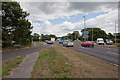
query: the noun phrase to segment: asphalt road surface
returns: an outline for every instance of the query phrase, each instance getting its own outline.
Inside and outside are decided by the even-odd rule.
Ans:
[[[102,59],[106,61],[108,61],[114,64],[119,64],[120,66],[120,54],[117,53],[119,53],[118,49],[109,48],[101,47],[95,47],[91,48],[83,47],[79,44],[75,44],[74,47],[69,47],[70,49],[74,49],[74,50],[88,54],[92,56],[94,56],[98,58]],[[27,54],[38,51],[44,48],[51,46],[51,44],[46,44],[46,45],[39,47],[33,47],[25,49],[16,50],[7,52],[3,52],[2,55],[2,60],[8,59],[9,58],[18,56],[22,55]],[[59,45],[59,44],[55,43],[53,44],[55,45]],[[60,44],[61,45],[62,47],[62,44]]]
[[[77,51],[82,52],[88,54],[92,56],[94,56],[98,58],[102,59],[106,61],[108,61],[114,64],[119,64],[120,66],[120,56],[119,51],[120,50],[111,48],[99,47],[92,47],[94,48],[90,47],[92,48],[84,47],[83,47],[79,44],[75,44],[74,47],[69,47],[67,48],[73,49]],[[58,43],[57,45],[59,45]],[[61,44],[60,43],[60,45],[61,45]]]
[[[3,60],[14,57],[22,55],[27,54],[41,50],[41,49],[49,47],[51,45],[46,44],[44,45],[39,47],[35,47],[27,48],[16,50],[5,52],[2,53],[2,60]]]

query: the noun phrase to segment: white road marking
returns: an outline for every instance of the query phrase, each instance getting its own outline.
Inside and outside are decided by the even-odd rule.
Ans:
[[[113,53],[111,54],[120,55],[117,53],[115,53],[107,51],[107,53]]]
[[[111,64],[115,66],[120,66],[118,64],[110,63]]]

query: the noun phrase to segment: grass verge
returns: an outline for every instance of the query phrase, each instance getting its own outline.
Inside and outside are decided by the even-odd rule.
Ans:
[[[12,58],[2,61],[2,77],[4,77],[10,74],[10,71],[16,68],[22,61],[26,56],[24,54],[23,56],[19,56],[14,58]]]
[[[116,46],[108,45],[94,45],[98,47],[102,47],[111,48],[120,49],[120,46],[119,48],[116,44]]]
[[[70,64],[69,66],[69,62],[68,59],[59,53],[57,52],[56,51],[54,47],[50,47],[50,48],[45,49],[41,51],[40,50],[40,54],[38,60],[38,62],[37,60],[33,70],[31,77],[32,78],[47,78],[45,77],[50,78],[67,78],[71,75],[70,73],[72,69]]]
[[[62,46],[53,46],[51,47],[50,47],[46,49],[40,51],[40,54],[38,60],[37,60],[31,75],[31,78],[118,78],[118,66],[114,66],[114,65],[109,63],[109,62],[94,57],[81,52],[76,51]]]
[[[40,46],[44,45],[44,42],[36,41],[35,42],[34,40],[33,45],[35,44],[35,46]]]
[[[82,42],[80,41],[74,41],[74,44],[82,44]]]
[[[44,42],[34,41],[36,42],[31,43],[33,44],[27,45],[22,45],[18,47],[13,47],[15,46],[4,48],[2,48],[3,53],[4,52],[13,50],[20,49],[28,47],[28,48],[31,47],[36,47],[44,45]]]

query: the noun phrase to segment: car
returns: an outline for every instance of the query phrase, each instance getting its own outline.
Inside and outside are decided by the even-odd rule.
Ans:
[[[63,44],[63,42],[65,41],[61,40],[60,39],[59,44]]]
[[[46,40],[45,43],[48,43],[48,40]]]
[[[55,42],[51,41],[48,41],[47,44],[53,44]]]
[[[105,42],[104,42],[103,38],[97,38],[97,44],[100,45],[104,45]]]
[[[107,41],[106,44],[108,45],[112,45],[113,41]]]
[[[94,47],[94,42],[92,41],[85,41],[87,42],[83,42],[81,45],[81,46],[88,47]]]
[[[71,41],[64,41],[63,44],[63,46],[69,47],[73,47],[74,43]]]

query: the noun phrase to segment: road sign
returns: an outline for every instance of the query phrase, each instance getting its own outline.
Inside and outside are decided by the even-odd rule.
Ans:
[[[88,31],[84,31],[81,33],[85,34],[89,34]]]
[[[88,31],[83,31],[82,34],[83,38],[87,39],[88,37]]]
[[[83,38],[87,39],[88,37],[88,35],[83,35]]]
[[[17,44],[12,45],[15,47],[16,47],[20,46]]]
[[[60,37],[60,40],[62,40],[62,37]]]

